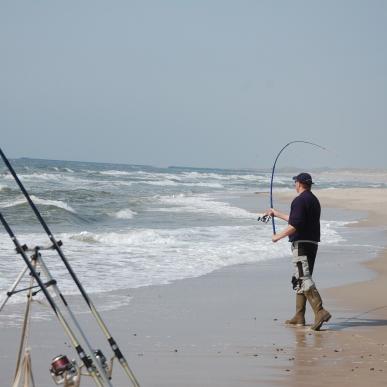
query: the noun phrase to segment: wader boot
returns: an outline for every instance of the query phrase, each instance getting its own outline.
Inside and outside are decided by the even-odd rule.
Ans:
[[[293,318],[285,321],[285,324],[288,324],[296,326],[304,326],[305,324],[305,318],[306,300],[307,300],[304,294],[298,294],[297,292],[296,297],[296,312]]]
[[[320,330],[321,327],[324,322],[328,322],[331,317],[331,314],[322,307],[322,300],[317,289],[314,287],[304,293],[313,310],[315,315],[315,321],[313,325],[311,327],[312,330],[316,330],[316,331]]]

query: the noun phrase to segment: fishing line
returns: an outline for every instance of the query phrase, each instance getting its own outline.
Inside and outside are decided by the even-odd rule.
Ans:
[[[318,144],[312,142],[301,140],[295,140],[288,143],[280,150],[275,159],[272,169],[271,179],[270,186],[270,208],[274,208],[273,201],[273,183],[276,165],[279,158],[281,154],[286,148],[292,144],[297,143],[302,143],[311,145],[327,151],[328,151],[328,149]],[[274,216],[271,217],[272,222],[273,234],[276,234],[276,232]]]

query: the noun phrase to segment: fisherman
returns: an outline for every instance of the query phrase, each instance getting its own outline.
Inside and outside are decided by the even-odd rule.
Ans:
[[[296,312],[293,318],[284,322],[294,326],[305,326],[305,315],[306,301],[308,300],[315,314],[315,320],[310,329],[318,331],[321,327],[323,323],[329,321],[331,314],[323,308],[320,295],[312,278],[313,269],[320,239],[320,221],[321,207],[319,201],[316,196],[312,193],[311,188],[313,183],[311,175],[303,172],[293,177],[298,195],[292,202],[289,216],[273,208],[268,209],[264,214],[276,217],[288,222],[288,226],[280,232],[272,235],[272,241],[276,242],[288,236],[290,241],[293,256],[294,274],[292,278],[292,282],[296,295]]]

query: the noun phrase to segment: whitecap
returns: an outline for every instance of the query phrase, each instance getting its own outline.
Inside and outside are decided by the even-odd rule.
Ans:
[[[56,181],[61,181],[62,177],[62,175],[61,174],[53,173],[33,173],[31,174],[19,174],[18,176],[20,180],[31,180]],[[6,175],[5,178],[9,180],[13,180],[14,179],[12,175]]]
[[[151,211],[172,212],[188,212],[212,214],[221,215],[221,216],[248,219],[255,218],[255,214],[239,207],[232,206],[229,203],[211,200],[211,198],[205,195],[197,196],[186,196],[183,194],[180,195],[164,196],[157,198],[160,202],[169,206],[153,209]]]
[[[101,243],[116,247],[121,246],[126,246],[124,247],[139,245],[139,246],[162,245],[171,244],[177,241],[170,235],[168,230],[138,229],[134,229],[126,232],[116,233],[118,232],[98,233],[94,233],[86,231],[83,231],[77,234],[70,235],[69,239],[90,243]]]
[[[259,181],[266,178],[259,175],[247,174],[230,174],[208,173],[202,173],[193,171],[191,172],[187,172],[183,173],[183,177],[190,179],[198,179],[202,180],[202,179],[225,180],[236,180],[255,181]]]
[[[85,186],[95,185],[95,184],[100,182],[99,180],[85,179],[77,177],[72,174],[70,175],[66,173],[33,173],[31,174],[19,174],[18,176],[20,180],[33,183],[43,181],[43,187],[45,182],[58,184],[65,185],[67,189],[78,189],[80,185]],[[14,179],[12,175],[6,175],[4,178],[8,180],[12,180]]]
[[[103,175],[113,176],[122,175],[130,175],[131,173],[125,171],[113,170],[109,170],[105,171],[100,171],[99,173]]]
[[[46,206],[51,206],[63,209],[70,212],[75,213],[76,213],[76,210],[66,203],[62,201],[53,200],[45,199],[41,199],[33,195],[32,194],[31,199],[37,204],[38,204]]]
[[[182,185],[189,186],[199,187],[212,188],[216,188],[221,189],[225,187],[222,184],[218,183],[208,183],[202,182],[200,183],[182,183]]]
[[[128,208],[129,209],[124,209],[120,210],[113,214],[113,218],[114,217],[118,219],[131,219],[138,214],[134,211]]]
[[[160,186],[175,186],[180,184],[174,181],[168,180],[160,180],[158,181],[143,181],[138,183],[153,185]]]
[[[165,179],[166,180],[150,181],[140,181],[135,183],[140,184],[146,184],[158,186],[179,186],[194,187],[215,188],[221,189],[225,187],[223,185],[219,183],[203,182],[193,183],[195,182],[186,182],[169,180]]]
[[[76,212],[71,206],[64,202],[55,200],[43,199],[40,198],[33,195],[30,195],[31,198],[34,203],[39,205],[55,207],[63,209],[69,212],[76,213]],[[0,203],[0,207],[5,208],[14,207],[23,204],[27,203],[27,201],[24,197],[8,202],[4,202]]]

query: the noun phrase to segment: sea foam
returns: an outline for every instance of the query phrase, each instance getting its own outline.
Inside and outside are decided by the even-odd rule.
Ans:
[[[158,198],[159,202],[168,206],[166,207],[159,207],[153,210],[164,212],[188,212],[199,213],[214,214],[226,217],[250,219],[255,218],[255,214],[239,207],[233,206],[226,202],[217,201],[206,195],[188,196],[182,194],[177,195],[163,196]]]

